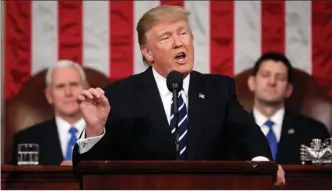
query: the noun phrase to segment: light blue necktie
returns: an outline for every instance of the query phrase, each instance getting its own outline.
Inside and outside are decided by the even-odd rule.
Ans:
[[[266,136],[267,140],[268,140],[272,155],[274,162],[276,159],[276,158],[278,147],[278,143],[276,138],[275,133],[274,133],[272,128],[274,124],[274,122],[270,120],[269,120],[267,121],[266,121],[265,125],[270,128],[269,129],[268,134]]]
[[[177,99],[178,105],[178,124],[179,144],[179,159],[181,160],[185,160],[186,158],[186,144],[187,124],[188,124],[187,117],[187,109],[182,97],[182,93],[180,92]],[[173,102],[172,101],[171,108],[171,116],[170,125],[172,134],[176,133],[175,132],[175,121],[173,108],[174,106]]]
[[[71,127],[69,130],[69,132],[71,136],[68,142],[66,153],[65,161],[66,160],[72,160],[72,149],[75,145],[77,141],[77,137],[76,134],[78,131],[75,127]]]

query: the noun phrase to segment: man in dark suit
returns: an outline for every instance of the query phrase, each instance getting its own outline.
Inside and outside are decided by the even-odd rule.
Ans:
[[[55,117],[51,119],[18,132],[14,137],[11,164],[17,164],[17,154],[18,144],[29,143],[35,143],[39,145],[39,165],[58,165],[65,161],[71,161],[72,151],[73,146],[76,144],[77,138],[83,130],[85,126],[85,122],[82,117],[76,101],[76,97],[82,89],[86,87],[86,77],[82,68],[75,62],[68,60],[60,60],[56,65],[48,70],[46,76],[46,84],[45,95],[48,101],[54,108]]]
[[[227,76],[203,74],[193,71],[194,57],[193,35],[188,20],[188,14],[182,7],[170,6],[159,6],[147,12],[138,23],[137,28],[139,43],[144,60],[149,66],[146,71],[110,85],[103,90],[99,88],[82,91],[78,98],[79,106],[87,125],[74,151],[73,162],[75,166],[80,160],[176,160],[178,154],[180,159],[187,160],[218,160],[229,159],[228,151],[233,152],[237,160],[271,160],[271,155],[268,144],[263,134],[251,118],[249,114],[245,112],[237,100],[235,93],[234,81]],[[175,134],[172,110],[172,93],[167,89],[166,78],[172,70],[180,72],[183,78],[183,87],[177,98],[179,105],[179,132],[180,148],[176,153]],[[283,182],[284,178],[281,170],[279,182]]]
[[[286,109],[285,104],[285,99],[291,95],[293,88],[291,81],[292,73],[292,67],[290,62],[283,54],[276,52],[269,52],[262,55],[255,64],[252,75],[248,80],[249,89],[254,93],[254,106],[252,114],[256,122],[261,128],[262,131],[266,136],[269,143],[273,158],[278,164],[301,164],[300,155],[300,144],[310,145],[311,140],[315,138],[321,139],[323,141],[330,136],[326,127],[321,123],[308,117],[294,113]]]

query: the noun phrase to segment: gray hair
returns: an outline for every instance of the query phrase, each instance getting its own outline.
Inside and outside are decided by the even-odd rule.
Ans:
[[[60,68],[72,67],[76,68],[80,75],[82,83],[85,84],[87,83],[86,75],[82,67],[77,63],[71,60],[59,60],[56,65],[51,67],[47,70],[46,77],[46,85],[49,86],[51,84],[52,80],[52,74],[55,69]]]

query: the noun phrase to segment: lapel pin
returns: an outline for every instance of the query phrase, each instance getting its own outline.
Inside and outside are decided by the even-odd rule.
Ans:
[[[294,134],[295,132],[295,130],[293,129],[289,129],[288,132],[288,134]]]
[[[199,93],[199,98],[204,99],[205,99],[205,95],[201,93]]]

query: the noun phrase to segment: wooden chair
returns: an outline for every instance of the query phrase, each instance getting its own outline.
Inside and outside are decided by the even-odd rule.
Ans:
[[[328,91],[320,86],[314,78],[308,74],[298,69],[294,69],[293,78],[293,84],[294,88],[293,93],[290,98],[286,100],[286,104],[288,108],[294,111],[315,119],[321,122],[326,125],[331,135],[332,135],[332,98],[328,96]],[[247,84],[247,80],[252,73],[252,69],[249,69],[242,72],[235,76],[237,95],[240,102],[247,111],[251,111],[253,106],[253,95],[250,91]]]
[[[5,164],[9,162],[11,154],[12,142],[13,135],[18,131],[33,125],[49,119],[53,117],[54,115],[52,106],[48,104],[44,95],[44,89],[46,86],[45,82],[46,70],[43,70],[30,78],[24,85],[21,90],[17,93],[15,97],[5,101],[4,113],[5,135],[5,150],[4,154],[5,154],[4,160]],[[95,70],[88,68],[84,68],[87,78],[90,87],[100,87],[102,88],[111,82],[109,78],[103,74]]]

